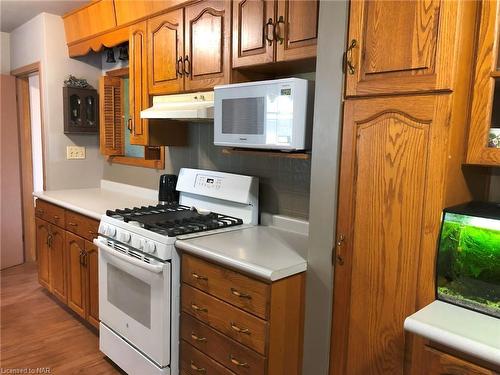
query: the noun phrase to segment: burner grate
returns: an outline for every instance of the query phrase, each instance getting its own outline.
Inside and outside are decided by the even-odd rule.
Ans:
[[[186,206],[175,204],[166,204],[168,205],[146,206],[114,210],[108,210],[106,214],[114,218],[127,222],[132,221],[139,222],[141,226],[147,229],[160,234],[172,237],[185,234],[193,233],[243,224],[242,219],[216,213],[200,214],[196,210]]]

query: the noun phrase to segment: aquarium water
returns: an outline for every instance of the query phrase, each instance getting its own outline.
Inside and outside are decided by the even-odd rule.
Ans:
[[[444,210],[440,237],[439,241],[436,271],[437,298],[444,301],[483,313],[500,318],[500,204],[472,202],[467,204],[450,208]]]

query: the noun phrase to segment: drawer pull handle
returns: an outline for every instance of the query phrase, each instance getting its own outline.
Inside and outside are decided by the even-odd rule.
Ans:
[[[93,231],[89,230],[88,233],[92,236],[97,236],[98,233],[97,233]]]
[[[231,362],[235,365],[239,367],[244,367],[248,368],[249,367],[248,363],[244,362],[241,362],[235,358],[231,353],[229,357],[229,358]]]
[[[197,371],[195,372],[204,373],[202,374],[206,373],[206,369],[204,368],[197,367],[191,359],[190,364],[190,366],[192,370]]]
[[[54,220],[57,220],[61,218],[57,215],[55,215],[53,216]]]
[[[250,332],[248,328],[241,328],[237,326],[234,322],[231,322],[230,325],[233,330],[239,333],[247,334],[250,335]]]
[[[193,331],[191,334],[191,338],[196,341],[201,342],[205,342],[208,340],[204,337],[201,337],[197,336]]]
[[[250,299],[252,298],[250,294],[245,294],[247,293],[240,292],[237,290],[233,288],[231,288],[231,293],[236,296],[240,298],[246,299]]]
[[[37,209],[36,212],[41,215],[43,215],[45,211],[42,209]]]
[[[69,222],[68,223],[69,225],[75,227],[79,225],[77,223]]]
[[[205,276],[200,275],[196,273],[192,273],[192,277],[197,280],[201,280],[208,281],[208,278]]]
[[[192,309],[198,312],[208,312],[208,309],[203,307],[200,307],[193,303],[192,302],[191,307]]]

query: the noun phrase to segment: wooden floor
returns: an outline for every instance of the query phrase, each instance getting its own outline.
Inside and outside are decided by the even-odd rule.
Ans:
[[[0,306],[0,373],[7,373],[6,369],[25,369],[48,368],[47,372],[39,371],[35,373],[66,374],[122,374],[106,360],[98,348],[98,336],[49,295],[37,282],[36,264],[31,263],[10,268],[0,272],[1,281]]]

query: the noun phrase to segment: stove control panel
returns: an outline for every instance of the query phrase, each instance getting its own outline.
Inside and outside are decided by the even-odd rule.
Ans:
[[[196,177],[195,183],[195,187],[200,189],[217,190],[221,189],[222,184],[223,182],[223,178],[214,176],[210,176],[198,174]]]

